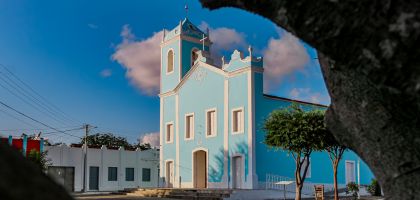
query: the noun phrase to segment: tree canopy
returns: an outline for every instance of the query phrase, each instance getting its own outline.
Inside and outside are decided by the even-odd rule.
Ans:
[[[266,132],[266,137],[265,142],[269,147],[278,148],[291,152],[298,153],[308,153],[314,150],[322,150],[325,145],[324,142],[320,136],[323,135],[326,130],[324,122],[324,116],[323,111],[318,110],[314,110],[306,112],[296,104],[292,104],[291,106],[285,109],[275,110],[270,114],[264,125],[264,129]]]
[[[114,147],[119,147],[121,146],[127,149],[138,148],[139,148],[143,150],[151,149],[151,145],[147,143],[143,144],[139,143],[134,144],[130,144],[125,137],[115,136],[114,134],[110,133],[97,133],[92,135],[88,135],[87,140],[88,145],[100,146],[102,145]],[[84,144],[84,138],[82,138],[80,142],[80,144]]]

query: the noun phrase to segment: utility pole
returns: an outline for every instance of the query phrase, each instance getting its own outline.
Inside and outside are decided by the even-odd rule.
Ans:
[[[89,132],[90,125],[89,124],[85,124],[87,125],[84,125],[85,133],[84,142],[83,151],[84,161],[83,166],[84,164],[83,171],[83,187],[82,192],[86,192],[87,190],[86,183],[86,179],[87,163],[87,150],[88,148],[87,139]]]

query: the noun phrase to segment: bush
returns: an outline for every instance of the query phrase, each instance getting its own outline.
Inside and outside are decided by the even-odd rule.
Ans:
[[[351,182],[347,184],[347,192],[345,193],[351,193],[354,198],[355,196],[355,200],[357,198],[359,190],[359,188],[357,184],[353,182]]]
[[[28,153],[27,158],[28,159],[32,161],[38,166],[39,166],[41,170],[46,171],[51,164],[51,160],[47,158],[47,152],[41,152],[41,153],[35,150],[32,150]]]
[[[381,196],[381,189],[379,184],[377,180],[376,179],[372,179],[371,184],[367,187],[367,191],[373,196]]]

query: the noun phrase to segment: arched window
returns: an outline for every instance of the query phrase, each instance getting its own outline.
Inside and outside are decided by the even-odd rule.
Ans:
[[[169,73],[173,71],[174,67],[174,54],[173,50],[169,50],[168,52],[167,59],[167,73]]]
[[[198,52],[197,54],[198,50],[197,48],[193,48],[191,52],[191,66],[193,66],[195,61],[196,61],[198,57]]]

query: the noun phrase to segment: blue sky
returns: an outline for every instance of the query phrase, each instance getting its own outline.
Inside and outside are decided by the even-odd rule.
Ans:
[[[132,143],[143,134],[157,132],[159,127],[159,100],[156,95],[144,91],[143,82],[136,76],[131,77],[125,73],[132,66],[112,56],[120,50],[123,39],[128,39],[121,35],[124,25],[132,37],[129,43],[141,45],[143,41],[151,38],[164,28],[170,29],[176,26],[185,16],[184,1],[173,0],[137,1],[84,1],[80,0],[64,1],[32,1],[18,0],[14,1],[0,0],[0,64],[4,65],[13,73],[74,120],[63,119],[57,122],[35,108],[12,94],[4,88],[0,87],[0,100],[30,116],[51,126],[65,130],[85,123],[89,123],[98,127],[95,131],[110,132],[127,137]],[[209,27],[211,39],[220,41],[227,38],[217,37],[218,32],[223,35],[227,31],[241,40],[230,43],[218,43],[217,52],[227,55],[236,48],[244,49],[251,44],[258,55],[265,56],[274,51],[288,51],[288,43],[296,46],[291,52],[304,49],[305,58],[296,57],[292,60],[293,55],[286,54],[282,57],[289,66],[270,79],[268,93],[285,97],[296,98],[328,104],[329,99],[316,58],[316,52],[307,45],[298,41],[266,19],[237,9],[223,9],[210,12],[202,8],[198,1],[188,1],[189,9],[188,18],[199,27]],[[30,134],[36,129],[47,129],[42,126],[15,113],[0,105],[0,135],[19,135],[23,132]],[[50,139],[56,142],[74,142],[80,139],[60,134],[50,135]],[[80,130],[68,132],[79,136],[84,133]],[[0,72],[5,73],[4,68],[0,67]],[[140,52],[145,55],[150,52]],[[53,130],[43,130],[50,133]],[[272,59],[272,63],[279,63]],[[6,87],[8,85],[0,80]]]

